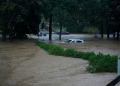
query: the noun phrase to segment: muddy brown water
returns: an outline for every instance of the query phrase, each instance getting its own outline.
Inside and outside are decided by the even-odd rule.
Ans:
[[[74,48],[75,50],[84,51],[86,52],[93,51],[96,53],[101,52],[105,54],[118,55],[120,55],[120,41],[117,41],[111,38],[109,39],[104,38],[102,39],[99,37],[94,39],[94,35],[82,35],[74,34],[66,35],[62,35],[62,39],[61,41],[57,40],[59,39],[59,35],[53,34],[52,37],[52,41],[47,40],[49,39],[48,33],[47,36],[43,36],[39,37],[35,36],[30,36],[29,39],[25,40],[16,40],[15,39],[13,43],[10,43],[7,39],[7,42],[4,42],[0,41],[0,86],[104,86],[114,79],[118,76],[117,73],[107,73],[109,72],[103,73],[96,73],[92,74],[85,71],[85,67],[88,65],[88,61],[80,59],[57,56],[50,55],[45,51],[39,47],[35,45],[34,41],[37,40],[42,41],[60,46],[66,49],[69,48]],[[69,39],[70,38],[79,38],[84,40],[84,43],[76,44],[65,43],[63,42],[65,39]],[[119,82],[116,86],[120,86]]]
[[[48,43],[54,44],[62,47],[65,49],[70,48],[72,48],[79,51],[89,52],[93,52],[92,51],[96,53],[97,54],[100,52],[104,54],[116,55],[120,56],[120,40],[117,41],[117,40],[110,35],[110,37],[108,40],[106,35],[105,34],[103,38],[102,39],[100,35],[96,38],[95,39],[93,33],[92,35],[84,34],[86,35],[82,34],[74,34],[66,35],[62,35],[62,38],[60,42],[59,39],[59,35],[53,34],[52,37],[52,41],[49,41],[48,36],[50,35],[47,35],[47,37],[43,36],[38,38],[38,40],[47,42]],[[73,38],[77,39],[81,39],[84,40],[84,43],[65,43],[63,42],[67,39],[75,39]]]

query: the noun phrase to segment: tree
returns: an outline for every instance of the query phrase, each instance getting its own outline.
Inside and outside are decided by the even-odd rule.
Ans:
[[[12,38],[14,32],[15,36],[15,37],[20,38],[22,36],[23,36],[28,33],[38,33],[38,26],[40,22],[41,16],[40,14],[41,10],[41,6],[38,1],[41,1],[39,0],[33,0],[35,1],[29,0],[29,3],[28,0],[3,0],[2,2],[1,0],[1,5],[0,9],[1,13],[3,16],[2,22],[3,26],[3,38],[7,38],[5,37],[8,32],[5,30],[9,30],[9,36],[11,43],[13,39]]]
[[[109,16],[108,14],[109,19],[108,23],[112,26],[113,26],[113,29],[112,30],[114,33],[113,37],[115,37],[115,30],[118,34],[117,35],[117,40],[119,40],[119,35],[120,29],[119,31],[120,25],[120,7],[119,9],[120,5],[120,1],[118,0],[107,0],[106,2],[108,7],[110,10],[108,12]],[[109,28],[108,30],[110,30]]]
[[[51,40],[52,36],[52,12],[54,3],[53,0],[46,0],[42,1],[42,5],[41,3],[43,10],[42,8],[42,12],[46,20],[49,19],[50,19],[49,22],[49,40]]]
[[[71,15],[73,11],[74,10],[74,11],[77,10],[78,10],[77,4],[78,5],[76,0],[54,0],[56,1],[52,0],[48,1],[46,0],[46,2],[44,2],[45,7],[46,5],[45,9],[47,10],[49,16],[50,15],[55,16],[56,19],[57,17],[57,19],[60,24],[60,33],[61,33],[62,29],[62,25],[67,26],[71,23],[72,24],[76,24],[73,22],[74,18],[75,17],[71,17],[74,15]],[[51,34],[51,28],[49,28],[49,34]],[[59,39],[60,41],[61,39],[61,34],[60,34]],[[49,17],[45,17],[47,16],[45,15],[44,14],[45,18],[47,18]],[[74,9],[70,9],[71,8],[72,8]],[[46,12],[45,10],[44,12]],[[51,24],[50,25],[51,27]]]
[[[70,30],[68,29],[70,31],[77,31],[75,32],[79,33],[77,32],[82,33],[82,29],[86,26],[90,26],[99,27],[99,21],[100,23],[99,18],[99,2],[96,0],[77,0],[78,6],[77,5],[78,9],[74,15],[74,9],[73,12],[72,12],[74,16],[74,21],[76,21],[75,26],[74,24],[74,28],[72,25],[73,29],[71,28]]]
[[[6,41],[6,32],[7,32],[6,30],[8,27],[9,24],[9,31],[11,29],[10,24],[11,21],[10,16],[10,10],[12,10],[13,9],[15,5],[12,1],[7,0],[5,1],[3,0],[1,1],[0,12],[2,16],[2,29],[3,27],[2,32],[2,41]],[[12,43],[12,38],[11,40]],[[9,37],[11,38],[13,37]],[[8,13],[8,14],[7,15],[7,13]],[[7,25],[6,26],[6,24],[7,24]]]

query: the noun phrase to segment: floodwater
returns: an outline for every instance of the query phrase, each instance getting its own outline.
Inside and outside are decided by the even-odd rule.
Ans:
[[[120,56],[120,40],[116,40],[116,39],[112,37],[112,36],[111,34],[109,40],[105,34],[103,38],[102,39],[100,35],[96,38],[94,38],[94,35],[84,34],[74,34],[66,35],[62,35],[61,40],[60,42],[59,40],[59,35],[55,34],[52,34],[52,41],[49,41],[49,34],[46,35],[48,36],[34,37],[34,36],[32,37],[40,41],[44,41],[48,43],[57,45],[64,48],[64,49],[71,48],[72,48],[79,51],[89,52],[94,51],[96,54],[100,52],[104,54],[116,55]],[[67,39],[75,39],[73,38],[77,39],[81,39],[84,40],[84,43],[65,43],[63,42]]]
[[[47,36],[43,36],[39,37],[35,36],[30,36],[29,39],[25,40],[16,40],[15,39],[13,43],[10,43],[7,39],[7,42],[4,42],[0,41],[0,86],[105,86],[110,82],[116,78],[118,76],[117,73],[107,73],[109,72],[101,73],[94,73],[92,74],[85,71],[85,67],[88,65],[88,61],[76,58],[71,58],[67,57],[50,55],[45,51],[36,45],[34,42],[36,40],[42,41],[60,46],[66,49],[69,48],[73,48],[76,50],[88,52],[89,51],[93,51],[96,53],[101,52],[105,54],[118,55],[120,55],[120,41],[117,41],[111,38],[109,39],[105,39],[107,38],[102,39],[99,37],[94,39],[94,35],[82,35],[74,34],[66,35],[62,35],[62,41],[59,41],[59,35],[53,34],[52,37],[52,41],[47,40],[49,39],[48,33]],[[65,43],[64,42],[65,39],[69,39],[70,38],[79,38],[85,41],[84,42],[84,43],[75,44]],[[120,86],[119,82],[116,86]]]

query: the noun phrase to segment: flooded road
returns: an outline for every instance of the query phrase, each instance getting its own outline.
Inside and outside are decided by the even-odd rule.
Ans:
[[[45,41],[45,42],[54,44],[62,47],[66,49],[67,48],[74,48],[75,50],[79,50],[87,52],[88,51],[93,51],[97,53],[99,52],[103,52],[104,54],[119,55],[120,55],[120,41],[112,40],[113,39],[108,40],[99,38],[98,39],[93,37],[93,35],[62,35],[62,41],[58,41],[59,36],[55,34],[53,34],[53,41],[49,41],[48,39],[49,39],[48,35],[46,36],[39,37],[35,36],[29,37],[31,39],[23,40],[16,40],[15,39],[13,43],[8,42],[10,41],[4,42],[0,41],[0,86],[104,86],[114,79],[118,76],[117,73],[107,73],[109,72],[103,73],[96,73],[92,74],[85,71],[85,67],[88,65],[88,61],[76,58],[71,58],[67,57],[57,56],[50,55],[45,51],[39,47],[33,42],[36,40]],[[84,43],[76,44],[63,43],[64,40],[69,38],[79,38],[84,40],[85,41]],[[119,82],[116,86],[120,86]]]
[[[66,35],[62,35],[62,38],[60,42],[59,39],[59,35],[53,34],[52,35],[52,41],[49,41],[49,34],[46,35],[48,36],[37,37],[39,38],[35,37],[37,40],[44,41],[48,43],[54,44],[64,48],[64,49],[71,48],[72,48],[79,51],[89,52],[94,51],[96,54],[100,52],[104,54],[116,55],[120,56],[120,40],[118,41],[115,39],[110,35],[110,37],[108,40],[107,37],[106,35],[104,35],[104,38],[102,38],[99,36],[96,38],[94,38],[94,35],[90,35],[84,34],[86,35],[82,34],[74,34]],[[63,42],[67,39],[75,39],[73,38],[77,39],[81,39],[84,40],[84,43],[65,43]]]

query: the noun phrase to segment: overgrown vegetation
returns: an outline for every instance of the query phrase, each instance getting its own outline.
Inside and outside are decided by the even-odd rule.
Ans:
[[[100,32],[98,28],[96,27],[86,27],[83,29],[83,33],[84,32],[95,34]]]
[[[81,58],[85,60],[88,60],[89,62],[89,66],[86,67],[86,71],[91,72],[89,73],[100,72],[117,72],[117,60],[118,56],[116,54],[116,56],[114,55],[112,56],[108,54],[109,55],[103,55],[103,54],[99,52],[100,53],[96,54],[93,52],[88,52],[76,51],[73,49],[68,49],[64,50],[64,49],[58,46],[50,44],[44,43],[46,42],[35,41],[36,44],[48,52],[49,54],[54,55],[61,56],[72,57],[77,58]]]
[[[58,46],[55,46],[50,49],[49,50],[49,54],[54,55],[61,56],[64,50],[64,49]]]
[[[68,49],[64,50],[64,51],[62,55],[68,57],[73,57],[75,52],[75,50],[73,49]]]
[[[107,55],[103,55],[102,53],[98,53],[100,54],[90,56],[89,61],[89,66],[92,66],[93,68],[92,67],[90,71],[101,72],[117,72],[117,57],[119,56],[110,56],[109,54]]]

